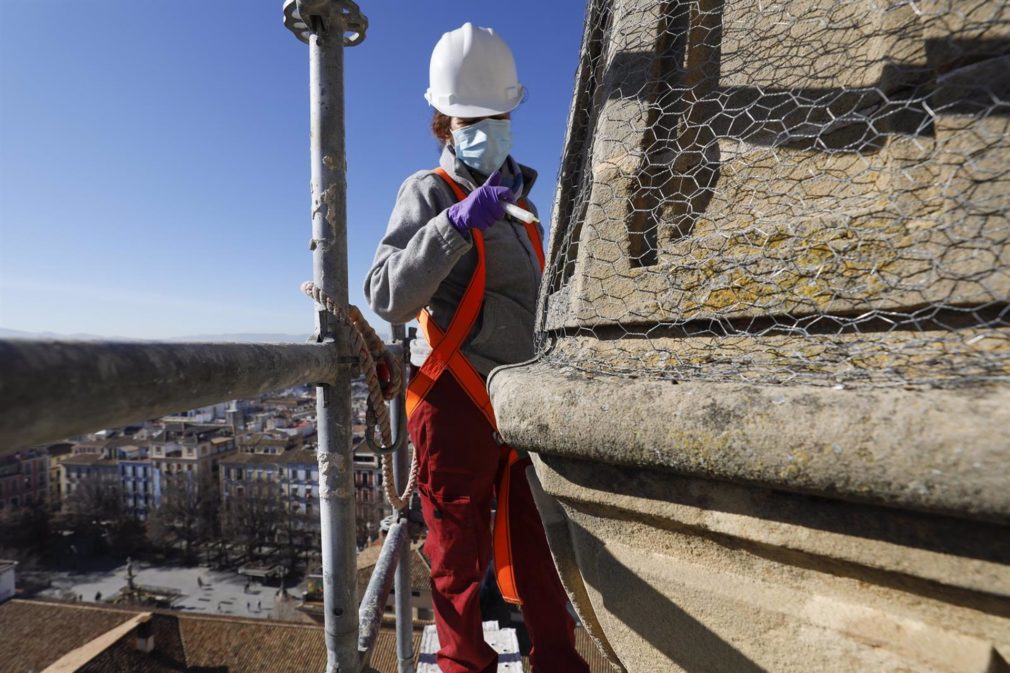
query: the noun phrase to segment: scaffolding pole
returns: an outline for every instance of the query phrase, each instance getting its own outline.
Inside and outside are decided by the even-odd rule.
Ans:
[[[313,282],[340,305],[348,302],[346,214],[346,162],[344,140],[343,47],[361,42],[367,23],[355,4],[347,0],[288,0],[284,5],[285,25],[309,45],[311,178]],[[327,673],[347,673],[360,670],[358,651],[358,615],[356,595],[356,549],[352,443],[351,368],[342,369],[332,384],[317,387],[318,454],[325,639],[327,654]],[[317,338],[321,341],[347,341],[345,330],[320,305],[316,306]]]
[[[409,535],[404,535],[400,542],[401,547],[394,582],[396,629],[396,643],[398,667],[398,673],[413,673],[413,621],[411,603],[412,594],[410,565],[411,559]],[[394,488],[397,493],[402,493],[408,481],[411,461],[407,441],[399,442],[393,465]],[[407,427],[405,396],[402,391],[391,404],[391,413],[392,433],[394,437],[406,437]],[[406,339],[404,324],[393,324],[392,329],[392,341],[403,344],[403,357],[409,360],[409,343]],[[410,525],[409,516],[410,504],[402,514],[401,524],[406,528]]]
[[[307,383],[330,382],[343,367],[336,344],[246,344],[28,340],[0,340],[0,455],[40,443],[135,422],[227,400],[249,398],[281,388]]]

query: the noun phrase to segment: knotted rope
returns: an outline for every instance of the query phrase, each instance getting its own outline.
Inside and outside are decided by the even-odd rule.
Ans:
[[[402,365],[372,328],[357,307],[353,305],[341,306],[310,280],[300,286],[303,292],[322,306],[339,321],[351,327],[352,348],[357,354],[360,369],[365,378],[368,389],[368,408],[366,432],[374,432],[377,425],[381,439],[378,443],[384,449],[390,449],[393,443],[388,410],[385,402],[398,394],[403,386]],[[396,512],[407,507],[416,484],[418,466],[416,453],[412,452],[411,467],[403,494],[396,494],[391,454],[386,452],[381,455],[381,465],[386,497]],[[376,359],[382,360],[392,379],[387,389],[383,391],[376,369]]]

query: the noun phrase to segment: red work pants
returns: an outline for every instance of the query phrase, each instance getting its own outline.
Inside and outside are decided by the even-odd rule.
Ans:
[[[443,374],[414,412],[407,425],[418,456],[418,487],[428,533],[423,549],[432,563],[431,576],[433,604],[440,647],[437,660],[443,673],[493,673],[497,667],[497,653],[484,642],[479,602],[479,589],[492,553],[491,506],[499,470],[505,469],[500,447],[494,441],[492,427],[449,372]],[[513,465],[510,480],[510,523],[517,588],[524,602],[522,613],[532,644],[530,659],[534,673],[588,673],[589,667],[574,648],[573,622],[566,609],[567,599],[549,552],[543,527],[531,495],[525,474],[528,458]]]

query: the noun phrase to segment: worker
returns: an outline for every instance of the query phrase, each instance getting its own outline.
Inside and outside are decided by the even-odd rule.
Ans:
[[[430,85],[425,96],[434,110],[431,128],[442,149],[438,167],[413,173],[403,183],[363,290],[374,312],[392,323],[405,323],[417,318],[431,351],[408,387],[408,430],[418,456],[418,489],[428,533],[423,549],[431,562],[432,601],[440,647],[436,660],[443,673],[495,672],[497,652],[484,642],[479,603],[480,584],[494,547],[499,583],[514,603],[519,601],[532,644],[530,660],[535,673],[581,673],[590,670],[574,647],[574,624],[567,610],[567,597],[557,575],[525,475],[529,461],[500,445],[484,382],[493,367],[524,361],[533,355],[533,323],[543,261],[541,228],[505,214],[517,205],[536,214],[527,196],[537,174],[511,157],[511,113],[525,98],[510,48],[494,30],[466,24],[441,36],[430,57]],[[491,510],[496,494],[499,512],[492,541]]]

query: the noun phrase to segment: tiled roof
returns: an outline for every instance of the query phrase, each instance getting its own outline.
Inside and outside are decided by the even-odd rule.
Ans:
[[[179,633],[179,620],[173,615],[153,614],[150,623],[156,649],[150,654],[142,653],[135,648],[135,635],[128,635],[80,668],[77,673],[185,673],[192,670],[187,664],[186,656]]]
[[[398,659],[396,651],[396,639],[394,630],[384,628],[379,633],[372,655],[369,668],[362,673],[396,673],[398,669]],[[416,630],[413,634],[412,651],[416,654],[419,650],[421,633]]]
[[[317,465],[317,459],[315,451],[307,449],[296,449],[277,454],[264,454],[240,453],[229,456],[219,461],[223,465],[243,464],[248,465],[273,465],[278,464]]]
[[[427,561],[420,552],[419,545],[413,545],[411,551],[410,569],[411,573],[411,591],[425,592],[430,590],[430,567]],[[379,555],[382,545],[373,545],[360,552],[357,558],[357,582],[358,596],[362,595],[369,582]]]
[[[325,670],[326,656],[322,626],[224,616],[198,615],[168,611],[154,611],[150,621],[154,644],[154,651],[145,655],[135,648],[135,633],[124,636],[81,667],[79,673],[200,673],[223,671],[238,673],[301,673]],[[0,606],[0,673],[24,673],[30,670],[40,671],[72,650],[80,647],[136,616],[141,610],[57,602],[12,599]],[[380,631],[368,673],[396,673],[395,631],[385,624]],[[589,663],[592,673],[613,673],[582,628],[576,630],[576,647]],[[419,652],[420,631],[413,634],[413,652]],[[524,671],[530,671],[528,663],[524,658]]]
[[[50,457],[54,457],[65,456],[71,454],[73,450],[73,443],[69,442],[59,442],[47,446],[46,451]]]
[[[63,460],[61,464],[68,465],[98,465],[115,466],[118,464],[116,459],[105,458],[102,454],[79,454],[70,456]]]
[[[24,673],[31,670],[41,671],[68,652],[89,642],[103,633],[133,617],[136,611],[110,609],[67,603],[28,601],[13,599],[0,605],[0,662],[0,673]]]
[[[132,446],[141,447],[145,447],[150,444],[149,440],[137,439],[132,436],[117,436],[109,439],[106,444],[106,448],[120,448]]]
[[[99,451],[105,448],[109,440],[101,439],[103,440],[85,441],[75,443],[74,448],[77,449]]]
[[[188,664],[195,668],[228,667],[224,670],[248,673],[304,673],[308,671],[323,671],[326,667],[326,653],[322,629],[314,625],[289,624],[259,620],[187,616],[179,620],[182,639]]]

